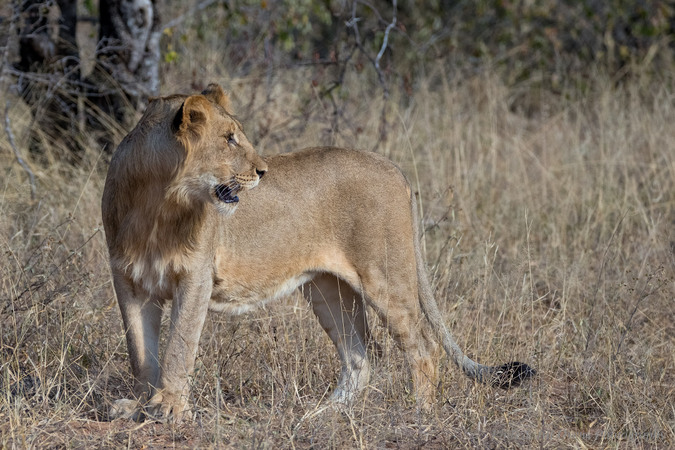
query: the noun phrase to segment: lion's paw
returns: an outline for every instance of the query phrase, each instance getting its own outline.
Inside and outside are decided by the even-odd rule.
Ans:
[[[146,407],[146,413],[149,418],[162,422],[172,421],[179,422],[185,419],[189,418],[190,412],[187,408],[187,403],[185,395],[162,392],[153,395],[148,403]]]
[[[142,408],[138,401],[130,399],[121,399],[114,402],[109,412],[109,417],[111,420],[118,419],[130,419],[135,421],[139,421],[143,419]]]

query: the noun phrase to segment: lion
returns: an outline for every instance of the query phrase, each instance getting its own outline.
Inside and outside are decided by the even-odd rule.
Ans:
[[[409,363],[419,407],[428,409],[434,400],[440,343],[455,364],[473,380],[505,388],[515,386],[536,373],[525,363],[512,362],[499,366],[483,366],[464,355],[445,325],[433,294],[420,248],[416,199],[404,174],[394,163],[378,154],[343,148],[319,147],[263,158],[256,154],[231,110],[229,98],[218,85],[211,85],[201,94],[153,99],[135,129],[122,141],[111,160],[102,200],[102,213],[114,286],[123,321],[134,380],[134,398],[115,401],[109,416],[139,419],[178,420],[187,417],[188,379],[193,370],[201,332],[208,310],[238,315],[300,290],[335,346],[342,365],[331,402],[348,405],[369,383],[371,354],[380,352],[371,336],[366,315],[368,306],[387,328]],[[171,302],[170,328],[161,363],[159,357],[160,321],[164,304]]]

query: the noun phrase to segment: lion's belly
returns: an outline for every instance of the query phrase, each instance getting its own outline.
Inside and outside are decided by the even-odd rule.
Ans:
[[[318,245],[308,240],[296,240],[305,243],[305,247],[288,246],[275,242],[270,242],[265,245],[229,248],[222,247],[217,250],[214,263],[215,271],[211,301],[209,305],[209,310],[236,314],[247,312],[261,305],[284,297],[294,292],[297,288],[310,281],[319,273],[332,273],[354,286],[359,286],[358,275],[341,250],[336,246],[322,242]],[[243,253],[247,258],[236,258]]]
[[[308,282],[314,277],[315,273],[302,273],[304,274],[273,280],[248,280],[249,282],[226,283],[221,280],[214,280],[214,286],[209,305],[209,311],[222,312],[235,315],[250,311],[262,305],[289,295],[302,285]]]

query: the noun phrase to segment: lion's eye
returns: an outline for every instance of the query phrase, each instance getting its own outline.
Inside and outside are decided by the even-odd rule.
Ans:
[[[238,145],[238,142],[234,134],[235,133],[229,133],[226,135],[225,136],[229,145]]]

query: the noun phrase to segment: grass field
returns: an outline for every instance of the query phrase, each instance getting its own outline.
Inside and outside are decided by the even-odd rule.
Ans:
[[[637,78],[618,87],[600,75],[585,95],[551,96],[524,87],[508,88],[486,75],[451,83],[441,74],[431,75],[410,98],[393,92],[387,108],[386,140],[379,141],[381,96],[347,78],[343,105],[336,132],[332,106],[317,96],[309,77],[299,74],[231,79],[216,69],[202,81],[218,81],[232,92],[233,102],[252,142],[264,156],[317,144],[331,144],[377,150],[401,165],[421,199],[425,254],[445,321],[469,356],[490,365],[516,359],[537,367],[538,377],[509,392],[472,383],[443,357],[436,405],[429,415],[417,411],[407,368],[400,352],[373,316],[370,321],[385,353],[375,366],[371,384],[351,409],[319,411],[336,382],[339,365],[336,353],[305,302],[297,296],[241,317],[209,316],[203,335],[192,389],[196,420],[178,425],[107,420],[110,403],[130,393],[131,378],[121,322],[111,284],[99,209],[107,156],[92,144],[77,169],[55,158],[48,164],[28,161],[36,177],[36,198],[31,201],[29,183],[3,133],[0,147],[0,448],[88,447],[267,448],[505,448],[644,448],[675,447],[675,89]],[[31,114],[4,92],[0,100],[10,102],[10,125],[24,156]],[[190,92],[190,82],[169,73],[162,93]],[[49,149],[55,156],[67,150],[57,142]]]

